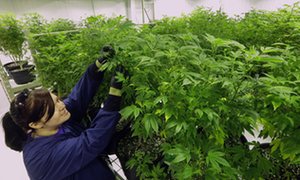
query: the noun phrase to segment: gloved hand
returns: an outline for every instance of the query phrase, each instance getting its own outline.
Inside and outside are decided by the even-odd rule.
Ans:
[[[100,67],[105,64],[109,58],[113,58],[115,55],[115,51],[112,46],[109,45],[105,45],[101,48],[100,52],[100,56],[96,61],[96,65],[98,68],[98,69],[102,68]]]
[[[115,54],[115,51],[111,45],[104,45],[100,51],[100,55],[101,53],[102,57],[107,58],[113,58]]]
[[[117,75],[121,73],[122,75],[123,73],[124,78],[127,78],[128,77],[128,73],[123,66],[120,65],[116,67],[114,74],[111,79],[110,86],[109,94],[112,95],[117,96],[121,96],[122,83],[121,81],[117,79]]]
[[[113,75],[111,79],[109,92],[109,96],[108,97],[104,103],[104,105],[103,109],[106,111],[119,111],[121,106],[121,99],[122,90],[121,92],[122,86],[122,81],[121,81],[116,77],[119,76],[121,72],[122,73],[124,78],[128,77],[128,73],[127,72],[124,68],[123,66],[117,66]]]

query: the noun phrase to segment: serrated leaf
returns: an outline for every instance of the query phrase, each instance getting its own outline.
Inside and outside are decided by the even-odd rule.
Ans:
[[[272,167],[272,163],[268,160],[264,158],[260,158],[258,161],[258,165],[257,163],[258,168],[262,170],[264,172],[268,172]]]
[[[224,165],[222,166],[230,167],[230,165],[226,159],[225,161],[225,159],[220,157],[216,157],[216,161],[220,164]]]
[[[289,120],[289,121],[292,127],[294,127],[294,119],[293,119],[289,117],[286,118]]]
[[[135,118],[137,118],[139,115],[141,111],[140,109],[136,107],[135,109],[134,107],[133,113]]]
[[[166,121],[168,121],[171,117],[172,116],[174,115],[174,109],[170,107],[166,107],[161,110],[164,112]]]
[[[280,145],[280,139],[276,139],[272,141],[272,145],[271,152],[272,153],[276,151]]]
[[[218,143],[220,143],[222,146],[224,143],[225,134],[221,127],[219,127],[218,126],[217,131],[214,131],[214,135]]]
[[[270,93],[271,92],[274,91],[281,94],[293,94],[297,95],[298,94],[294,92],[292,88],[285,86],[273,86],[269,88]]]
[[[158,132],[158,122],[156,121],[160,120],[154,115],[149,113],[147,115],[146,113],[143,119],[143,123],[144,121],[145,128],[147,132],[147,134],[149,134],[151,129],[152,129],[156,132]]]
[[[234,84],[230,81],[225,80],[222,85],[222,88],[227,87],[233,86],[231,85]]]
[[[185,154],[181,153],[183,154],[177,154],[177,155],[173,161],[171,162],[173,163],[177,163],[185,160],[186,159]]]
[[[150,121],[149,122],[146,118],[142,121],[144,122],[145,129],[147,133],[147,136],[150,132],[150,130],[151,126]]]
[[[168,121],[166,127],[168,129],[169,129],[176,126],[178,124],[174,121]]]
[[[212,168],[217,169],[215,170],[220,171],[220,165],[222,165],[226,167],[230,167],[230,165],[227,161],[227,160],[222,157],[225,155],[223,152],[216,151],[214,150],[210,150],[212,151],[209,151],[207,156],[206,158],[206,162],[207,164],[212,166]]]
[[[205,37],[213,46],[218,47],[224,47],[235,46],[243,50],[244,48],[245,50],[245,46],[236,41],[232,40],[227,40],[219,38],[215,38],[215,37],[206,33]]]
[[[187,162],[190,161],[191,158],[189,150],[188,150],[181,145],[177,145],[175,148],[169,149],[166,153],[172,156],[176,156],[175,157],[172,161],[171,163],[178,163],[183,161],[186,160]]]
[[[167,96],[160,96],[158,97],[154,100],[155,105],[156,104],[161,103],[165,104],[169,101],[168,100]]]
[[[130,105],[132,106],[128,106],[122,109],[120,112],[123,118],[127,119],[132,116],[136,118],[138,117],[141,111],[141,109],[134,105]]]
[[[262,55],[258,56],[252,59],[254,61],[265,62],[280,63],[285,62],[285,61],[282,57],[276,56],[275,56]]]
[[[274,101],[270,102],[272,103],[274,111],[280,106],[282,102],[280,101]]]
[[[136,65],[137,67],[140,66],[146,67],[158,65],[158,62],[153,59],[153,58],[146,56],[141,56],[139,57],[140,61],[139,64]]]
[[[210,121],[214,121],[217,122],[216,118],[218,117],[218,114],[213,111],[212,109],[208,108],[204,108],[203,111],[207,116]]]
[[[189,79],[185,78],[183,81],[182,86],[188,85],[192,83]]]
[[[124,82],[125,81],[125,77],[123,73],[117,72],[116,73],[116,78],[117,82]]]
[[[236,41],[231,40],[231,44],[239,48],[239,49],[244,50],[246,47],[242,44]]]
[[[179,125],[178,123],[175,129],[175,133],[176,135],[179,131],[180,133],[181,128],[182,130],[183,124],[181,122]]]
[[[300,162],[300,157],[296,157],[296,158],[292,160],[292,164],[298,164],[299,166]]]
[[[187,165],[186,164],[182,173],[182,175],[183,177],[181,178],[186,179],[191,179],[191,178],[193,174],[193,168],[191,166]]]
[[[130,106],[123,108],[120,112],[122,116],[122,117],[126,119],[130,117],[133,111],[132,111]]]
[[[157,58],[165,57],[166,55],[163,51],[159,51],[155,53],[154,57]]]
[[[157,118],[155,118],[152,116],[154,118],[150,118],[150,122],[152,129],[156,132],[158,132],[158,125]]]
[[[203,78],[201,75],[201,74],[193,72],[186,72],[185,74],[189,76],[194,78],[199,79]]]
[[[200,109],[196,109],[195,112],[197,116],[198,114],[198,118],[201,118],[203,115],[203,111]]]
[[[266,54],[264,53],[278,52],[283,52],[284,50],[279,48],[269,47],[264,47],[266,48],[262,47],[261,48],[262,53]]]

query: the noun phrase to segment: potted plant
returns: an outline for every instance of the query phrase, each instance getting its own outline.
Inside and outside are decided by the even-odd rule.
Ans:
[[[24,57],[25,52],[24,48],[25,36],[21,23],[17,20],[15,16],[10,14],[5,14],[0,16],[0,51],[4,53],[5,55],[9,56],[12,62],[4,65],[5,68],[15,81],[18,84],[24,84],[30,82],[34,80],[35,76],[30,73],[34,69],[34,65],[28,65],[28,61]]]

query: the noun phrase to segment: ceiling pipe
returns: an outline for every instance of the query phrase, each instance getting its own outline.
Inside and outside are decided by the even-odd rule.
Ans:
[[[144,25],[145,21],[144,8],[144,0],[141,0],[142,6],[142,22]]]

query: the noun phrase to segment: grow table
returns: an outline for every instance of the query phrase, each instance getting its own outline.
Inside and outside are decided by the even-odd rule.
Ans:
[[[11,85],[10,80],[7,73],[5,71],[1,61],[0,62],[0,71],[1,83],[2,85],[6,95],[9,101],[11,102],[15,95],[17,93],[21,91],[26,88],[28,88],[28,89],[41,86],[41,84],[38,79],[37,79],[32,82],[22,85],[17,85],[15,86]]]

